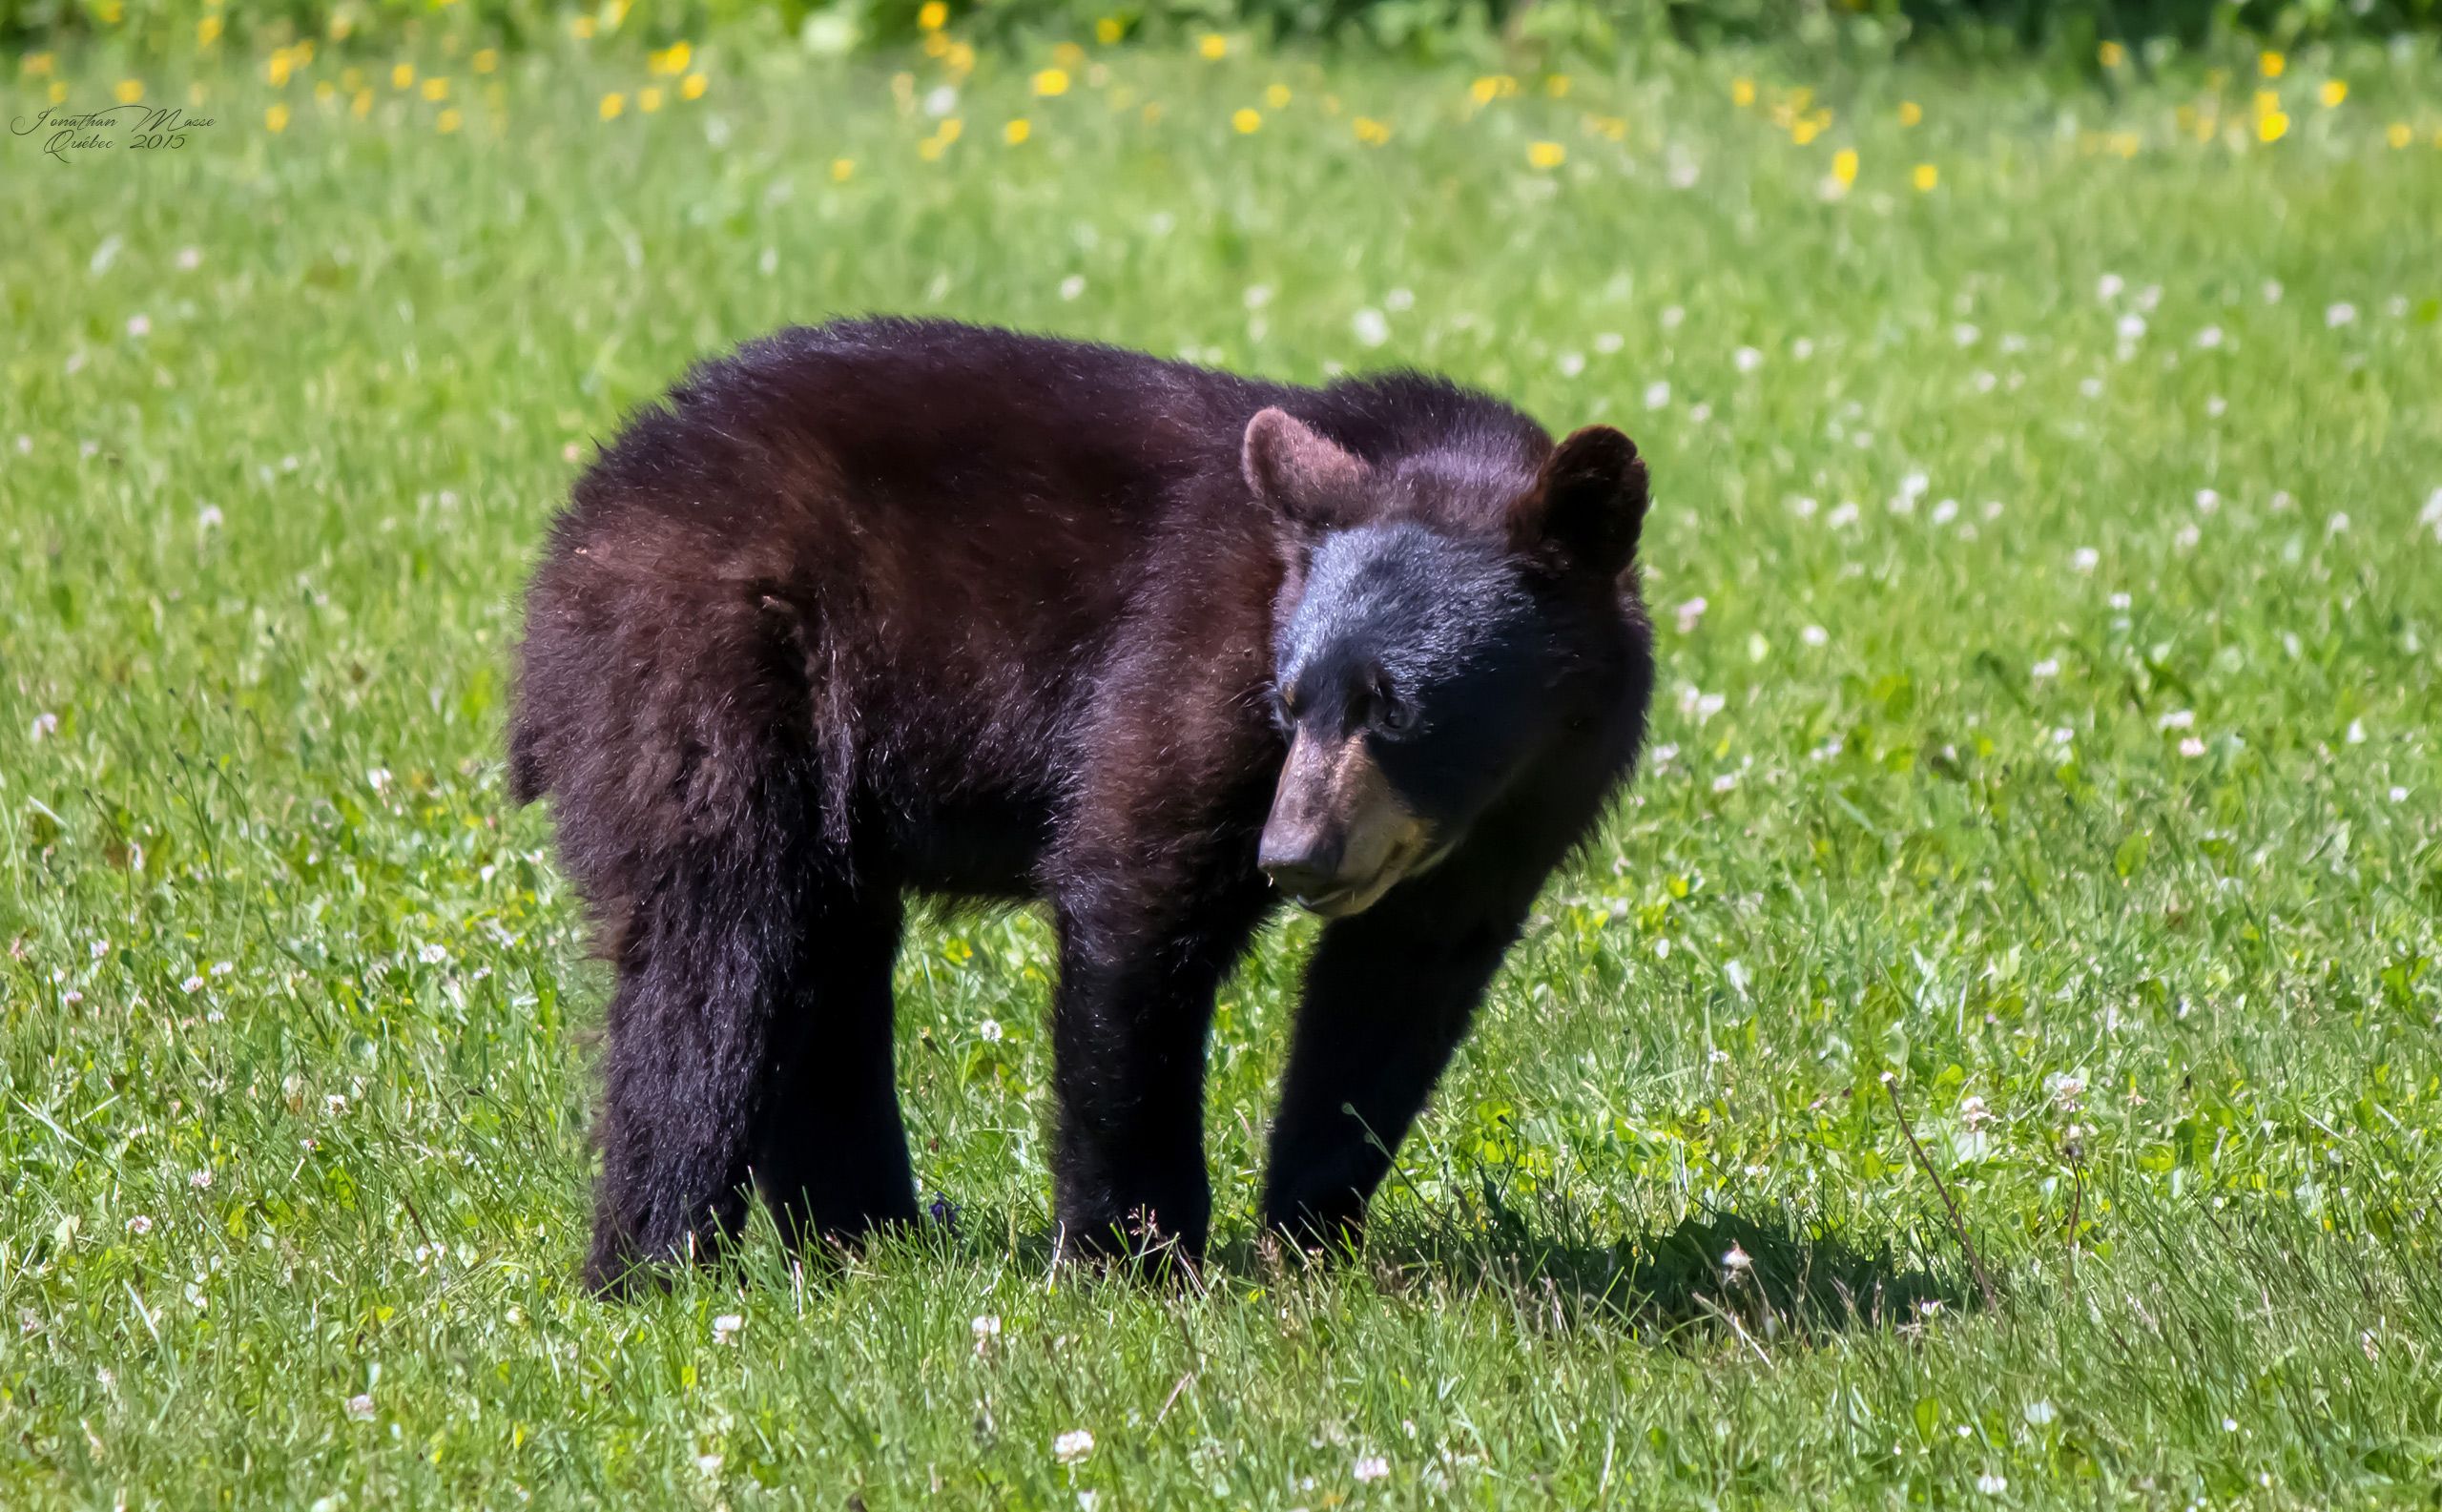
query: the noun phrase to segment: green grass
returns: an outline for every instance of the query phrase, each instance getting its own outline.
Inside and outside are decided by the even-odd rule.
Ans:
[[[435,52],[450,100],[393,90],[379,59],[361,120],[325,57],[276,93],[256,68],[201,75],[211,125],[180,150],[59,162],[0,140],[0,1503],[12,1507],[563,1504],[1051,1507],[1794,1504],[2430,1505],[2442,1474],[2442,449],[2441,72],[2412,60],[2363,70],[2333,110],[2293,60],[2277,145],[2235,89],[2202,144],[2169,93],[2059,97],[2016,75],[1756,73],[1762,98],[1737,108],[1726,61],[1472,101],[1466,75],[1123,53],[1049,99],[1012,63],[965,81],[961,139],[923,160],[937,79],[720,57],[705,97],[641,111],[642,61],[544,54],[482,79]],[[765,1233],[737,1268],[624,1308],[581,1294],[591,1051],[605,983],[549,857],[548,814],[507,805],[498,743],[520,577],[586,448],[696,356],[784,321],[866,308],[947,313],[1108,339],[1303,380],[1359,364],[1423,363],[1515,398],[1556,427],[1608,419],[1640,439],[1659,483],[1646,546],[1665,665],[1652,759],[1584,861],[1557,880],[1384,1195],[1367,1261],[1319,1275],[1267,1265],[1249,1211],[1307,922],[1278,927],[1223,997],[1210,1123],[1223,1252],[1200,1289],[1160,1291],[1046,1265],[1046,929],[1032,914],[927,923],[903,956],[900,1066],[921,1178],[959,1224],[800,1274]],[[1975,1238],[1992,1304],[1894,1114],[1894,1092]],[[1769,115],[1803,82],[1833,117],[1803,147]],[[99,104],[124,66],[62,60],[72,101]],[[52,80],[23,75],[0,104],[23,116]]]

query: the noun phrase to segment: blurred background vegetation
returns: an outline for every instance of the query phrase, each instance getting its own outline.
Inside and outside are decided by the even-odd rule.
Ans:
[[[2034,52],[2090,61],[2107,42],[2129,48],[2140,63],[2162,64],[2184,51],[2223,51],[2243,42],[2286,46],[2442,31],[2442,0],[951,0],[949,15],[962,35],[1004,44],[1070,38],[1174,40],[1215,31],[1435,58],[1527,52],[1598,58],[1646,49],[1770,41],[1876,52],[1936,48],[1971,57]],[[589,8],[534,0],[0,0],[0,38],[26,47],[104,36],[160,51],[259,34],[390,41],[438,21],[486,31],[509,47],[569,31],[619,31],[665,41],[714,31],[794,41],[820,52],[901,45],[917,36],[926,0],[612,0]]]

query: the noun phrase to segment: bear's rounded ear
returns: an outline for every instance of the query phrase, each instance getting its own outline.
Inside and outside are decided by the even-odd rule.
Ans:
[[[1278,407],[1267,407],[1251,418],[1243,437],[1242,468],[1247,485],[1258,500],[1273,505],[1294,524],[1327,528],[1363,485],[1369,469],[1361,460]]]
[[[1557,548],[1572,566],[1605,575],[1616,575],[1634,558],[1649,501],[1647,469],[1631,439],[1611,426],[1591,425],[1572,433],[1556,447],[1544,465],[1535,488],[1518,502],[1511,520],[1514,542],[1526,549],[1544,543]]]

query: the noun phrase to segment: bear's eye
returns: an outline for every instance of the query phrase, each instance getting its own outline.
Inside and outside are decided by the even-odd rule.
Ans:
[[[1384,690],[1376,698],[1374,722],[1383,733],[1394,735],[1401,735],[1415,730],[1418,719],[1418,712],[1414,706]]]

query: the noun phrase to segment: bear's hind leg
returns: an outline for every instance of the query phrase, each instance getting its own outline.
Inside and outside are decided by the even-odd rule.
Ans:
[[[892,972],[903,918],[894,896],[817,908],[806,944],[805,990],[778,1026],[772,1068],[756,1115],[752,1152],[755,1178],[783,1232],[794,1242],[849,1242],[884,1224],[911,1223],[918,1217],[913,1178],[894,1072]]]
[[[687,842],[659,868],[648,893],[634,901],[618,959],[619,984],[609,1013],[605,1107],[598,1137],[604,1158],[587,1280],[598,1290],[616,1293],[631,1287],[640,1264],[705,1258],[738,1232],[745,1216],[754,1118],[772,1076],[776,1026],[797,1010],[808,984],[803,897],[809,870],[783,815],[765,815],[755,827],[776,843],[729,850],[714,836]]]

